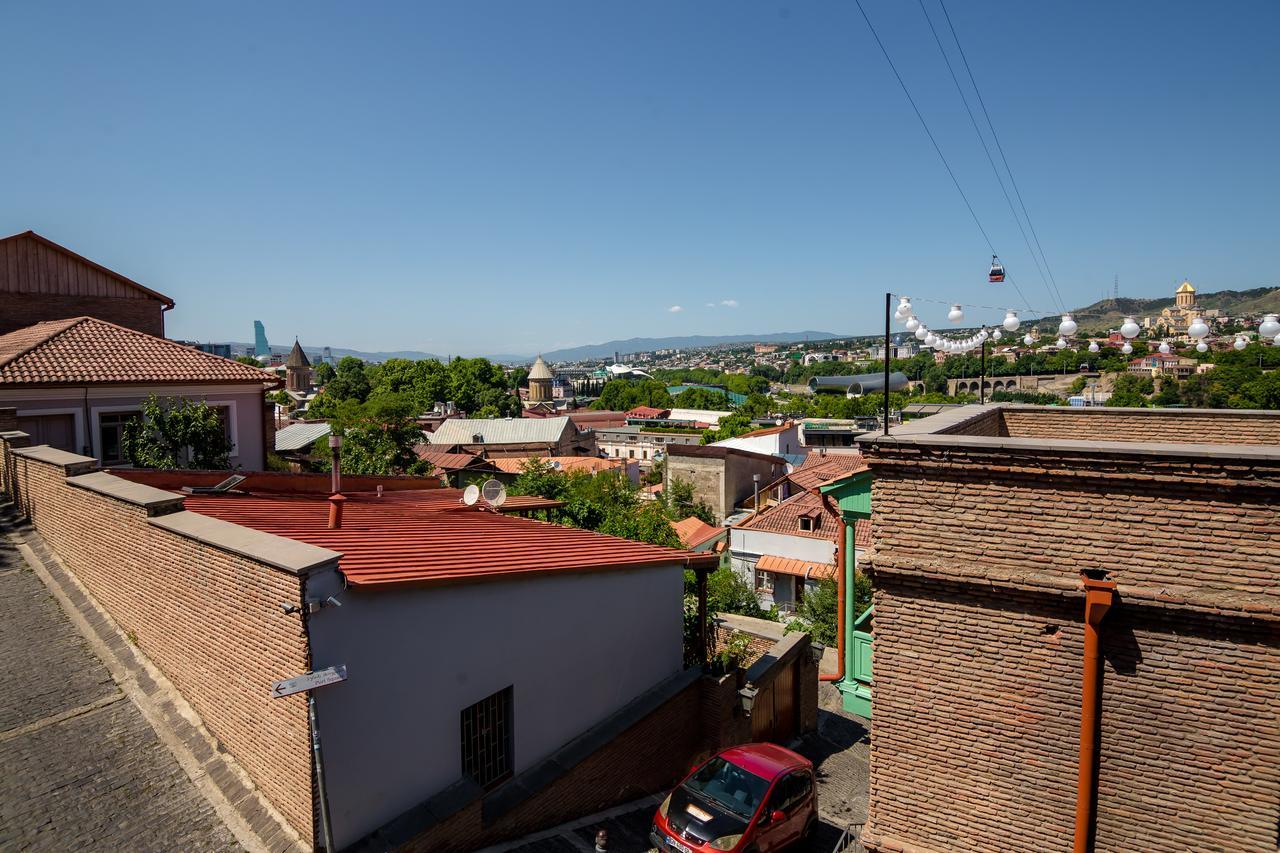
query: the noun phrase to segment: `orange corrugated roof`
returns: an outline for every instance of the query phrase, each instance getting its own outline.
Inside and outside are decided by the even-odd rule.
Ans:
[[[509,457],[495,458],[489,461],[500,470],[506,473],[519,474],[524,472],[526,464],[530,458],[536,458],[559,471],[582,471],[594,473],[625,467],[626,460],[584,456],[544,456],[542,457]]]
[[[420,492],[389,492],[380,498],[364,492],[347,495],[341,530],[327,529],[329,502],[324,496],[187,496],[186,509],[244,526],[341,552],[340,569],[352,585],[425,584],[461,583],[541,573],[583,571],[677,564],[713,567],[719,557],[645,544],[531,519],[514,517],[460,504],[461,490],[437,489]],[[510,497],[502,510],[550,505],[540,498]]]
[[[45,385],[120,383],[278,383],[275,376],[263,370],[91,317],[79,317],[39,323],[0,336],[0,384]]]
[[[816,579],[822,578],[829,579],[835,579],[835,569],[834,564],[770,555],[761,555],[757,562],[756,569]]]
[[[681,541],[687,548],[696,548],[710,539],[720,534],[724,529],[707,524],[694,515],[677,522],[670,522]]]

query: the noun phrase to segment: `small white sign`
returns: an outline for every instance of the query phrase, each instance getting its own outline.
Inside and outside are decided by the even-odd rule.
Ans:
[[[321,670],[310,672],[300,676],[274,682],[272,688],[272,698],[279,698],[340,682],[347,678],[346,668],[343,664]]]

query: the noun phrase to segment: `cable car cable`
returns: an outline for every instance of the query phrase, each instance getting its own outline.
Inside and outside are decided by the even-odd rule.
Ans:
[[[998,255],[991,240],[981,222],[910,92],[892,60],[862,4],[861,0],[854,0],[857,6],[889,66],[906,97],[962,199],[993,255]],[[1029,303],[1011,275],[1005,274],[1019,296],[1029,308]]]
[[[949,57],[945,50],[923,0],[917,0],[940,52],[978,138],[1008,206],[1051,301],[1057,301],[1064,313],[1067,309],[1055,295],[1055,291],[1051,289],[1039,257],[1033,248],[1012,201],[999,170],[995,163],[987,143],[979,127],[966,95],[959,81]]]
[[[1065,304],[1058,289],[1057,284],[1033,223],[1011,169],[976,81],[945,4],[945,0],[938,0],[940,4],[974,90],[995,143],[1004,165],[1037,248],[1038,248],[1058,302],[1065,309]]]

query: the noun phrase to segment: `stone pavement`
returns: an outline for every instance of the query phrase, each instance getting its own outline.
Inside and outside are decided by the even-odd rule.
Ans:
[[[165,850],[202,851],[223,850],[280,851],[297,848],[296,842],[259,799],[205,731],[191,720],[181,700],[69,576],[32,528],[17,523],[6,506],[0,506],[0,649],[4,654],[0,685],[0,850]]]

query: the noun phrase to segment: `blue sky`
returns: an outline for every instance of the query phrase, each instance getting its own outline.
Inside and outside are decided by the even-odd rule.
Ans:
[[[9,37],[0,56],[7,104],[0,128],[0,232],[33,229],[176,299],[168,334],[203,340],[251,340],[252,320],[262,318],[273,341],[448,353],[527,352],[623,337],[814,330],[876,332],[885,290],[986,305],[1024,307],[1014,290],[985,283],[989,252],[852,2],[537,2],[209,4],[10,4],[2,18]],[[1124,295],[1163,295],[1184,275],[1206,290],[1278,285],[1280,233],[1280,4],[1273,2],[951,2],[947,4],[1066,303],[1086,304],[1108,292],[1117,273]],[[1054,308],[1008,211],[917,3],[862,0],[1005,262],[1033,308]],[[923,0],[950,48],[938,0]]]

